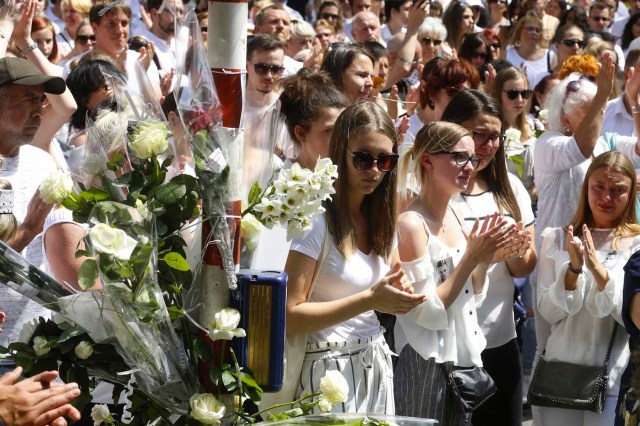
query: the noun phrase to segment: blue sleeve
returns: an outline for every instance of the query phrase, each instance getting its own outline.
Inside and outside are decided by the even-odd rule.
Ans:
[[[640,291],[640,250],[637,250],[630,258],[624,268],[625,274],[624,280],[622,312],[621,313],[624,325],[627,332],[634,341],[640,338],[640,329],[638,329],[631,319],[630,306],[633,296]]]

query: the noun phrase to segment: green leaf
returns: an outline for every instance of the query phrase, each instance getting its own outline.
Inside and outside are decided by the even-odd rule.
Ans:
[[[232,372],[228,370],[222,372],[222,381],[227,391],[232,392],[236,390],[237,388],[237,382],[236,378]]]
[[[78,275],[78,284],[82,290],[86,290],[94,285],[97,277],[98,277],[98,265],[94,259],[88,259],[83,262],[80,268]]]
[[[110,195],[109,192],[99,188],[92,188],[83,192],[79,195],[85,200],[91,202],[98,202],[103,201],[109,199]]]
[[[173,305],[167,308],[171,321],[175,321],[177,319],[183,316],[184,316],[184,311]]]
[[[256,181],[252,186],[249,192],[248,199],[249,206],[250,205],[256,204],[260,202],[260,194],[261,196],[263,190],[260,185],[258,181]]]
[[[190,267],[188,263],[183,256],[176,252],[170,252],[165,255],[163,259],[171,268],[181,271],[189,271]]]
[[[185,185],[173,182],[169,182],[169,183],[159,186],[155,194],[157,200],[165,204],[174,204],[179,202],[181,198],[185,196],[187,192]]]
[[[74,337],[85,333],[83,329],[78,326],[67,329],[60,336],[58,340],[58,344],[66,341]]]
[[[212,359],[210,349],[206,342],[198,339],[193,342],[193,348],[195,355],[205,363],[210,363]]]

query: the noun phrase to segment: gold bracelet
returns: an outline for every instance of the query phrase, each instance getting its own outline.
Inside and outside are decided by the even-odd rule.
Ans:
[[[636,105],[632,105],[631,108],[632,114],[640,114],[640,105],[638,104],[634,104]]]

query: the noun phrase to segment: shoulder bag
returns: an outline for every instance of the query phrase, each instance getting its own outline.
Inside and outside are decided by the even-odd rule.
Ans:
[[[618,326],[615,322],[604,363],[602,366],[587,366],[558,361],[548,361],[544,359],[544,352],[540,358],[533,375],[528,393],[528,400],[531,405],[589,411],[601,414],[604,408],[608,383],[608,365]]]

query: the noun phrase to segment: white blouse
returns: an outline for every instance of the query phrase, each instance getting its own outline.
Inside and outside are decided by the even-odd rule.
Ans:
[[[434,358],[437,363],[452,361],[456,366],[482,366],[481,354],[487,343],[479,326],[476,310],[476,298],[470,277],[452,304],[447,309],[436,293],[437,286],[444,281],[459,262],[466,248],[466,242],[455,248],[448,247],[434,235],[429,235],[426,254],[421,258],[408,262],[402,262],[402,268],[413,283],[415,294],[426,294],[426,300],[407,314],[398,315],[395,329],[396,349],[399,353],[406,344],[410,344],[424,359]],[[425,230],[429,230],[421,215]],[[412,211],[404,214],[418,214]]]
[[[631,254],[640,247],[640,236],[619,239],[615,251],[611,251],[611,244],[607,243],[597,252],[598,258],[610,275],[604,291],[599,291],[592,274],[585,268],[578,278],[577,287],[573,292],[565,290],[564,279],[569,261],[569,255],[565,248],[566,232],[561,228],[548,228],[543,233],[542,249],[540,254],[537,303],[540,313],[552,326],[551,334],[546,345],[545,359],[592,366],[603,365],[615,323],[619,323],[609,363],[608,395],[617,395],[621,376],[629,360],[628,339],[621,318],[622,295],[624,275],[623,268]]]

